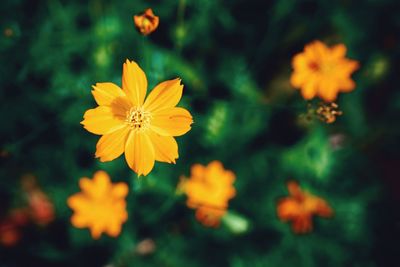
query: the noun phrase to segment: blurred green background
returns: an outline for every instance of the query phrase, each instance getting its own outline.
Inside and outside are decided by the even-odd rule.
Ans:
[[[172,267],[203,266],[257,267],[399,266],[400,239],[400,92],[399,88],[400,66],[400,6],[398,0],[330,1],[290,0],[268,1],[249,0],[103,1],[52,0],[42,1],[3,0],[0,4],[0,95],[1,99],[0,112],[0,223],[6,219],[10,211],[24,204],[21,176],[28,173],[36,176],[41,189],[48,195],[55,207],[55,220],[45,226],[31,224],[21,229],[21,239],[12,246],[0,246],[0,267],[25,266],[163,266]],[[181,104],[191,112],[195,122],[190,133],[178,138],[180,156],[176,165],[157,163],[150,175],[139,178],[127,166],[124,157],[104,164],[93,158],[98,137],[85,131],[79,123],[85,110],[96,106],[90,91],[93,84],[108,81],[121,85],[122,64],[126,58],[137,61],[146,73],[150,89],[161,81],[181,76],[185,88]],[[304,45],[317,39],[331,45],[344,42],[348,49],[347,57],[360,61],[361,67],[353,76],[357,84],[355,91],[340,95],[338,102],[344,114],[332,125],[315,120],[301,123],[300,115],[307,112],[307,104],[289,84],[292,57],[303,50]],[[84,176],[90,177],[99,169],[107,171],[114,182],[123,180],[129,184],[128,208],[129,218],[118,238],[103,237],[95,242],[87,229],[74,229],[69,221],[72,212],[66,205],[66,197],[79,191],[78,180]],[[189,176],[192,163],[206,164],[215,158],[236,173],[237,196],[230,201],[229,212],[218,229],[206,228],[194,220],[194,211],[185,207],[185,197],[176,195],[175,189],[181,175]],[[276,214],[276,201],[287,194],[285,183],[290,179],[298,180],[302,187],[327,200],[336,213],[332,219],[314,219],[314,232],[304,235],[294,235],[288,223],[281,223]],[[161,18],[159,28],[148,37],[141,36],[135,28],[131,17],[149,7]]]

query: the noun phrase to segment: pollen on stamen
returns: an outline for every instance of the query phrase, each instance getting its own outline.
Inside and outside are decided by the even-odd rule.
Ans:
[[[150,124],[151,116],[151,114],[141,108],[132,107],[126,114],[126,121],[129,126],[133,129],[138,130],[143,130],[148,128]]]

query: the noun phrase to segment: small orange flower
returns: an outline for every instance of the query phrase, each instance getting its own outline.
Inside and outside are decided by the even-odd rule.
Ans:
[[[0,244],[6,247],[10,247],[16,245],[21,238],[21,232],[17,225],[16,225],[10,220],[5,220],[7,221],[0,222]]]
[[[22,187],[25,192],[27,199],[29,208],[27,209],[33,222],[40,225],[46,225],[53,221],[55,217],[54,206],[48,196],[44,193],[40,187],[37,182],[36,177],[30,174],[25,174],[27,175],[22,176]]]
[[[80,123],[91,133],[102,135],[96,146],[96,156],[103,162],[113,160],[125,152],[125,157],[129,167],[139,175],[147,175],[154,166],[155,160],[174,164],[178,156],[178,145],[173,136],[181,136],[190,130],[193,121],[190,113],[184,108],[176,107],[182,96],[183,87],[179,78],[162,82],[153,89],[145,100],[147,88],[147,79],[145,74],[135,62],[127,60],[123,66],[122,89],[113,83],[97,83],[92,93],[99,107],[85,111],[84,120]]]
[[[67,201],[68,205],[75,212],[71,218],[72,225],[78,228],[89,228],[94,239],[100,238],[101,234],[105,233],[113,237],[120,235],[122,224],[127,221],[128,215],[126,209],[126,203],[125,199],[128,193],[128,186],[124,183],[111,183],[110,178],[106,172],[102,171],[97,171],[92,180],[88,178],[81,178],[79,184],[82,191],[69,197]]]
[[[360,66],[357,61],[345,58],[346,51],[346,47],[343,43],[330,48],[320,41],[315,41],[305,46],[304,52],[298,54],[294,56],[292,63],[294,70],[290,81],[292,86],[296,88],[300,88],[303,98],[308,100],[318,96],[329,103],[335,100],[339,92],[350,92],[355,88],[355,84],[350,75]]]
[[[234,197],[236,193],[233,183],[235,179],[235,176],[233,172],[225,169],[220,161],[212,161],[206,166],[195,164],[191,167],[191,177],[188,179],[182,177],[178,188],[184,192],[188,198],[186,203],[189,208],[196,209],[196,219],[206,226],[215,227],[219,225],[221,219],[226,212],[228,205],[228,201]]]
[[[323,199],[306,192],[301,189],[297,182],[290,181],[287,185],[290,196],[280,199],[277,206],[277,213],[280,220],[285,222],[290,221],[292,222],[292,230],[296,233],[306,233],[312,231],[313,226],[312,219],[313,216],[316,215],[323,217],[330,217],[333,215],[333,211],[327,202]]]
[[[134,15],[133,19],[136,27],[140,33],[144,35],[148,35],[157,29],[157,28],[159,24],[159,17],[154,15],[154,14],[151,8],[147,8],[142,14],[138,15]]]

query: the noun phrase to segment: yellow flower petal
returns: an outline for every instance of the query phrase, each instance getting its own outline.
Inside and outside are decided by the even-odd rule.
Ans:
[[[129,126],[126,126],[109,134],[102,136],[99,140],[96,146],[96,152],[95,154],[96,158],[100,158],[100,161],[104,162],[106,161],[110,161],[114,159],[119,157],[124,151],[126,140],[130,130]]]
[[[352,91],[355,87],[355,82],[349,78],[345,79],[344,79],[340,81],[339,85],[341,89],[342,92],[348,92]]]
[[[71,218],[71,222],[73,226],[79,228],[83,228],[88,226],[88,222],[86,217],[79,214],[74,214]]]
[[[114,222],[109,224],[107,227],[106,232],[109,236],[113,237],[117,237],[120,234],[121,230],[121,224],[118,223],[118,221],[114,220]]]
[[[91,197],[96,198],[100,197],[109,189],[111,185],[110,180],[108,174],[102,171],[99,171],[94,174],[94,178],[90,179],[85,177],[81,179],[80,178],[79,185],[83,192]]]
[[[120,87],[112,83],[97,83],[93,88],[92,93],[95,100],[98,105],[110,105],[115,98],[120,97],[125,97],[125,94]]]
[[[163,136],[179,136],[184,134],[190,130],[192,122],[193,122],[191,114],[184,108],[176,107],[172,108],[159,111],[153,114],[153,116],[151,124],[151,128],[157,133]]]
[[[331,48],[332,53],[332,57],[337,58],[341,58],[345,57],[346,52],[347,50],[345,45],[343,44],[339,44],[334,46]]]
[[[204,166],[200,164],[193,164],[191,167],[191,179],[194,180],[202,180],[204,175],[205,175],[206,170],[205,166]]]
[[[103,228],[101,224],[97,223],[93,223],[92,227],[90,229],[91,235],[93,239],[99,239],[103,231]]]
[[[290,82],[293,87],[297,88],[302,86],[305,81],[305,79],[303,78],[307,77],[303,74],[296,72],[295,72],[291,75],[290,80]]]
[[[304,99],[308,100],[314,98],[314,97],[317,93],[317,84],[315,81],[315,79],[311,79],[313,80],[310,80],[303,85],[303,89],[301,92],[302,95]]]
[[[150,131],[149,136],[153,144],[155,153],[155,159],[158,161],[170,163],[175,163],[175,160],[179,157],[178,152],[178,147],[177,143],[173,137],[169,136],[161,136],[155,132],[151,132]]]
[[[298,54],[293,57],[292,64],[295,69],[295,70],[299,70],[303,71],[308,69],[308,61],[307,57],[303,54]]]
[[[106,106],[99,106],[98,108],[92,109],[87,110],[84,115],[84,120],[80,123],[83,124],[85,129],[95,134],[102,135],[110,133],[119,129],[125,126],[124,118],[118,117],[113,113],[111,108]]]
[[[181,83],[181,79],[177,78],[177,79],[165,81],[159,84],[151,91],[146,100],[143,106],[144,109],[151,112],[168,108],[171,108],[176,106],[180,100],[182,96],[183,86]]]
[[[155,159],[155,154],[153,145],[148,135],[142,132],[136,131],[131,131],[128,137],[125,148],[125,157],[128,164],[131,169],[135,171],[139,175],[147,175],[152,169],[154,165]]]
[[[78,193],[74,195],[69,197],[67,200],[67,202],[68,206],[74,209],[74,208],[78,207],[83,200],[84,200],[84,196],[82,194]]]
[[[335,100],[337,96],[339,90],[336,84],[336,82],[334,82],[330,79],[324,79],[320,81],[320,87],[318,93],[318,94],[321,98],[327,102],[331,102]]]
[[[141,68],[133,61],[126,60],[126,61],[123,65],[122,86],[124,91],[134,106],[138,107],[142,105],[144,101],[147,89],[147,79],[145,74]]]
[[[124,183],[116,183],[112,189],[112,195],[115,197],[119,198],[123,198],[127,196],[128,192],[128,186]]]

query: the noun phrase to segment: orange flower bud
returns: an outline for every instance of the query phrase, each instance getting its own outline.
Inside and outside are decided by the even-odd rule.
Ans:
[[[133,18],[135,25],[139,32],[144,35],[148,35],[157,29],[157,28],[159,24],[159,17],[154,15],[154,14],[151,8],[147,8],[143,13],[139,15],[135,15]]]

